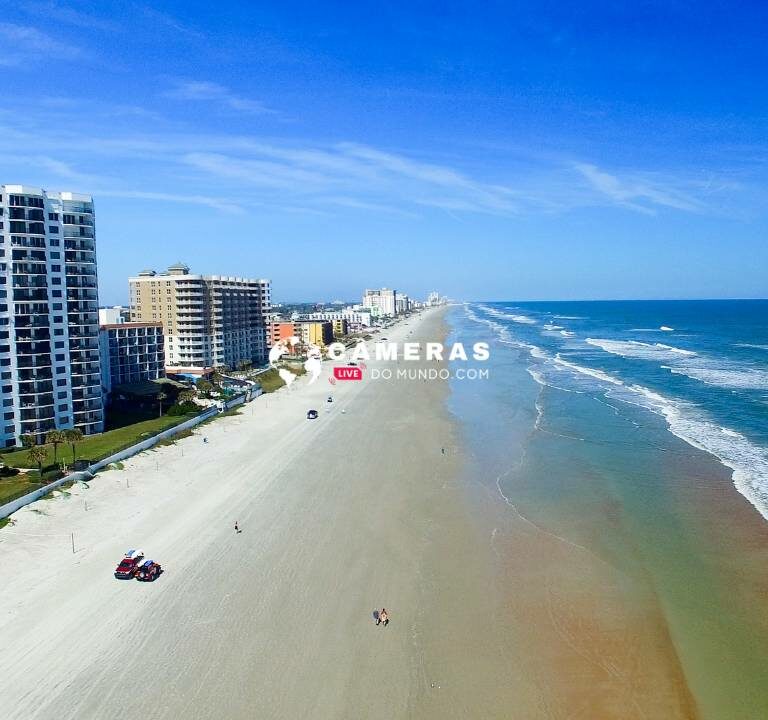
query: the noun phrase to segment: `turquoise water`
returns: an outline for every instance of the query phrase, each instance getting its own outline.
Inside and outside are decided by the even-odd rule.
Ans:
[[[764,611],[768,572],[768,301],[730,301],[714,302],[469,303],[451,310],[452,341],[491,343],[488,380],[452,380],[451,409],[462,424],[471,457],[470,472],[530,522],[592,552],[628,580],[629,593],[661,614],[702,717],[768,718],[768,626]]]
[[[512,349],[525,350],[528,374],[538,383],[609,402],[619,414],[632,418],[631,407],[639,407],[664,418],[670,432],[696,447],[712,454],[733,471],[735,487],[768,519],[768,301],[643,301],[637,302],[470,303],[454,316],[458,330],[492,338],[498,355]]]

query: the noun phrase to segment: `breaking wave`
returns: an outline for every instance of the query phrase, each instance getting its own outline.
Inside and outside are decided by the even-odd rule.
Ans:
[[[624,357],[653,360],[677,359],[681,356],[696,356],[695,352],[678,348],[660,343],[653,344],[636,341],[627,341],[587,338],[585,343],[599,348],[609,353]]]

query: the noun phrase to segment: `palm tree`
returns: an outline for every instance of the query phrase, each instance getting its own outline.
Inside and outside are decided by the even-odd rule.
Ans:
[[[71,445],[72,452],[73,464],[76,460],[76,444],[82,441],[83,437],[83,434],[81,430],[77,428],[72,428],[64,431],[65,439]]]
[[[36,443],[36,439],[34,435],[35,434],[27,433],[21,435],[21,439],[22,445],[25,449],[29,449],[33,447]]]
[[[198,392],[204,397],[209,397],[211,392],[213,389],[213,384],[207,380],[203,379],[199,379],[196,384]]]
[[[43,464],[47,458],[47,451],[44,445],[35,445],[29,449],[28,454],[29,458],[38,465],[40,479],[42,482],[42,472]]]
[[[61,430],[55,429],[50,431],[46,435],[46,442],[52,444],[54,448],[54,463],[57,464],[57,457],[58,445],[66,441],[65,434]]]
[[[179,393],[177,397],[177,404],[183,404],[193,402],[195,395],[192,390],[186,390]]]
[[[161,390],[157,395],[157,397],[159,405],[159,417],[162,417],[163,401],[167,398],[167,394],[163,391]]]

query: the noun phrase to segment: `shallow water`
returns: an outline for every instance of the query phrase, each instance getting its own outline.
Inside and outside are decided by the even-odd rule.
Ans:
[[[571,551],[544,574],[515,565],[531,592],[541,583],[557,583],[564,608],[570,595],[583,612],[573,627],[590,626],[590,638],[602,638],[610,649],[610,627],[659,638],[630,657],[616,651],[615,666],[657,660],[681,674],[696,710],[686,709],[684,699],[670,700],[670,716],[749,718],[768,716],[768,626],[763,616],[768,578],[768,526],[765,500],[766,390],[761,384],[768,357],[764,313],[768,304],[586,303],[530,304],[497,303],[455,307],[450,316],[455,340],[491,342],[490,377],[486,381],[452,381],[451,409],[461,422],[472,457],[469,474],[495,491],[510,512]],[[653,683],[647,680],[639,704],[652,703]],[[583,563],[583,582],[573,576],[574,563]],[[615,601],[600,603],[609,586]],[[591,586],[598,602],[584,601]],[[507,553],[522,545],[510,542]]]

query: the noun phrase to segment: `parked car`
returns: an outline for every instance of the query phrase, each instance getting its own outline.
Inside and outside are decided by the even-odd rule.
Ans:
[[[162,568],[160,564],[155,562],[152,560],[144,560],[139,566],[135,574],[136,579],[140,581],[154,581],[162,572]]]
[[[114,574],[115,578],[120,579],[130,579],[134,577],[140,563],[144,558],[144,551],[137,549],[131,549],[124,556],[116,568]]]
[[[307,419],[317,419],[318,417],[318,413],[316,410],[312,409],[307,412]]]

